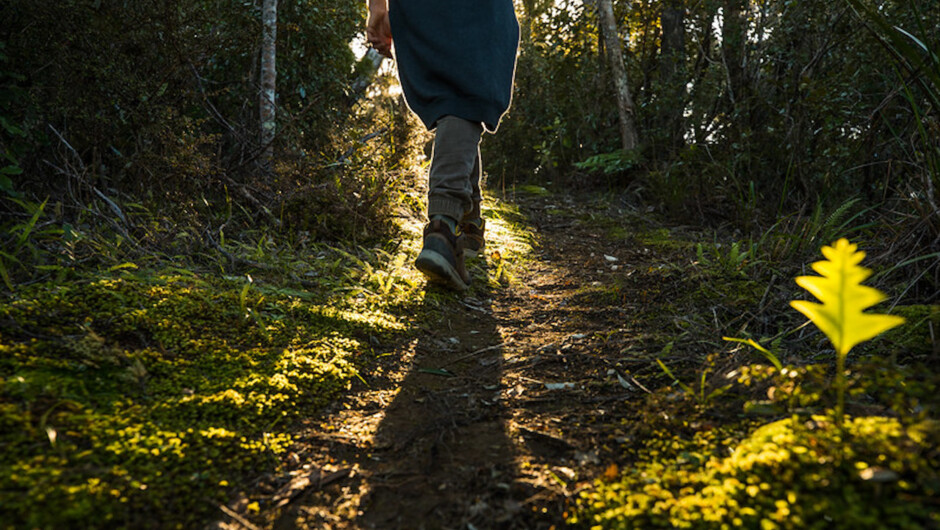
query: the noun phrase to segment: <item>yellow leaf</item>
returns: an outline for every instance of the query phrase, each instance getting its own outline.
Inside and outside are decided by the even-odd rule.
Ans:
[[[830,339],[839,355],[846,355],[852,347],[904,322],[903,318],[891,315],[863,313],[864,310],[884,300],[886,296],[876,289],[860,284],[872,274],[870,270],[859,265],[866,255],[854,244],[843,238],[821,250],[826,260],[813,263],[812,268],[822,276],[803,276],[796,278],[796,283],[808,291],[822,303],[803,301],[792,301],[791,306],[807,316]]]

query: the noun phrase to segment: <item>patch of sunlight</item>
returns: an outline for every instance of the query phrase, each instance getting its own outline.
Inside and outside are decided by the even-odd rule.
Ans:
[[[358,310],[342,310],[331,308],[324,308],[322,312],[324,316],[331,317],[341,320],[358,324],[362,324],[382,330],[395,331],[405,330],[405,327],[398,318],[386,312],[378,310],[356,309]]]
[[[473,267],[480,260],[486,260],[489,266],[487,272],[490,282],[499,282],[501,278],[512,276],[513,271],[523,266],[536,244],[535,238],[528,224],[527,219],[516,206],[490,194],[484,192],[483,210],[482,214],[486,222],[486,246],[485,255],[468,261],[468,267]],[[426,284],[423,275],[413,267],[413,263],[421,249],[426,220],[423,215],[399,216],[398,221],[402,239],[396,255],[390,261],[386,274],[401,280],[404,289],[418,289]]]
[[[486,196],[484,202],[483,216],[486,220],[487,254],[498,252],[501,258],[507,260],[513,260],[527,257],[536,245],[535,238],[531,228],[527,226],[526,219],[517,206],[495,197]]]

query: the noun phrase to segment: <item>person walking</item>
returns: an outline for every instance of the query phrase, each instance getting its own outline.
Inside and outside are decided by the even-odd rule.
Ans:
[[[433,150],[428,180],[428,223],[424,230],[423,247],[414,264],[431,281],[461,292],[469,287],[470,277],[465,268],[464,258],[482,252],[485,247],[485,223],[481,215],[481,164],[479,147],[483,131],[495,133],[500,120],[510,106],[519,39],[519,27],[512,0],[368,0],[367,39],[379,53],[396,59],[399,77],[407,104],[429,130],[434,130]]]

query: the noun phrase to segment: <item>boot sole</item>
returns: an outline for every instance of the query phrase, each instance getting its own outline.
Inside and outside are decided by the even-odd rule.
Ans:
[[[485,244],[475,248],[468,246],[464,246],[464,254],[466,257],[473,258],[483,254],[483,252],[485,249]]]
[[[422,250],[415,262],[416,268],[424,274],[431,282],[442,284],[459,291],[466,291],[469,287],[460,277],[455,268],[442,256],[436,252],[428,250]]]

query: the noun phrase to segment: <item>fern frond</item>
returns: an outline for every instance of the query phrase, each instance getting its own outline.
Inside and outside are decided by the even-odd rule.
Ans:
[[[839,234],[831,233],[834,229],[837,231],[844,228],[844,223],[840,224],[843,218],[860,199],[856,198],[850,198],[838,206],[825,220],[819,232],[824,241]]]

